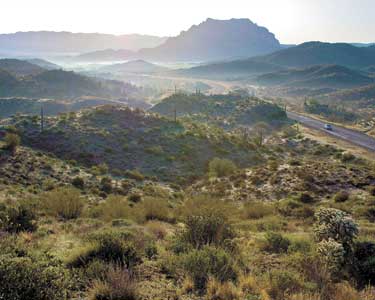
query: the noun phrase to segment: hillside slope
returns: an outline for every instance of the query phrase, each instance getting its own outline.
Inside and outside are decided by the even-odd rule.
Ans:
[[[2,69],[8,72],[17,77],[20,77],[32,75],[36,75],[45,71],[46,69],[43,68],[37,65],[27,61],[15,59],[0,59],[0,69]]]
[[[255,58],[256,61],[271,63],[286,67],[305,67],[314,65],[333,64],[356,68],[362,68],[375,64],[375,46],[365,47],[362,48],[343,43],[332,43],[312,42],[308,42],[297,46],[289,48],[264,56]]]
[[[114,174],[136,169],[146,175],[155,176],[161,180],[174,181],[182,183],[187,182],[198,176],[202,176],[206,171],[207,163],[215,157],[225,157],[231,159],[240,165],[252,165],[261,159],[253,147],[239,137],[210,127],[193,123],[185,123],[177,122],[146,113],[139,110],[135,111],[125,108],[110,106],[104,106],[93,109],[89,109],[73,115],[47,118],[44,132],[40,134],[39,122],[35,122],[32,117],[23,117],[12,119],[9,122],[19,128],[22,133],[22,139],[29,146],[55,154],[58,158],[73,160],[88,166],[95,166],[105,163]]]
[[[343,66],[333,65],[319,65],[300,69],[292,69],[260,75],[254,80],[259,84],[267,86],[275,86],[282,85],[296,87],[327,88],[348,88],[362,86],[370,84],[374,82],[374,80],[358,71],[352,70]]]

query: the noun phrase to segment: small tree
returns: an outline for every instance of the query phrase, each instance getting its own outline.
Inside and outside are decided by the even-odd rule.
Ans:
[[[10,151],[15,152],[17,148],[20,144],[21,141],[19,136],[17,134],[13,133],[7,133],[5,136],[4,140],[5,142],[5,146],[4,148]]]
[[[268,124],[264,122],[260,122],[254,125],[253,129],[256,135],[256,143],[260,146],[262,146],[263,145],[264,137],[270,130],[270,128]]]
[[[237,166],[230,160],[226,159],[214,158],[209,164],[209,175],[212,177],[223,177],[231,175],[237,170]]]

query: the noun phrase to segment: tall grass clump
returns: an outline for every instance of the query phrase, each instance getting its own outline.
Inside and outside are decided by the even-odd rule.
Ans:
[[[42,197],[42,205],[47,213],[54,216],[65,220],[78,218],[81,214],[83,210],[84,206],[84,202],[78,189],[66,187],[61,187],[45,193]]]

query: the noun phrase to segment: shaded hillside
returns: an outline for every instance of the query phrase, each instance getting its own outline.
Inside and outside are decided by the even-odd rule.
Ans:
[[[33,97],[56,98],[72,98],[84,96],[90,96],[111,98],[126,97],[129,91],[130,91],[136,88],[132,86],[118,81],[100,80],[80,75],[76,73],[59,70],[50,70],[31,76],[26,77],[19,79],[6,72],[0,72],[0,87],[4,87],[0,91],[0,97]]]
[[[124,63],[119,64],[115,64],[101,68],[100,71],[106,72],[123,73],[155,73],[164,72],[170,69],[154,64],[153,64],[143,60],[134,60],[136,61],[132,61]]]
[[[250,59],[245,60],[239,60],[228,62],[211,64],[195,67],[188,69],[184,69],[172,71],[173,74],[183,76],[188,76],[205,78],[220,79],[230,79],[240,77],[247,77],[260,74],[278,71],[282,70],[283,68],[279,66],[267,63],[261,62],[257,62]]]
[[[374,101],[375,99],[375,85],[373,84],[371,85],[370,85],[358,88],[341,91],[340,91],[327,95],[327,98],[332,99],[346,101],[360,101],[362,100],[366,101],[370,100]]]
[[[362,86],[370,84],[374,82],[374,80],[358,71],[355,71],[345,67],[336,65],[319,65],[300,69],[290,69],[258,76],[255,80],[258,84],[268,86],[282,85],[296,87],[327,88],[346,88]]]
[[[32,64],[36,65],[46,70],[51,70],[62,69],[62,67],[49,61],[43,59],[35,58],[33,59],[29,59],[26,61]]]
[[[259,122],[265,122],[271,124],[278,125],[287,121],[286,113],[279,106],[265,102],[256,98],[243,97],[239,95],[217,95],[209,96],[198,94],[199,95],[175,94],[165,99],[161,102],[155,105],[151,110],[160,114],[173,118],[176,111],[177,117],[184,116],[190,116],[200,121],[214,123],[221,127],[228,128],[232,128],[241,125],[253,125]]]
[[[163,44],[153,49],[142,49],[137,54],[140,58],[157,60],[178,61],[209,61],[221,59],[247,57],[269,53],[280,49],[281,47],[279,42],[272,33],[265,28],[261,27],[247,19],[216,20],[212,19],[208,19],[199,25],[192,26],[188,31],[184,31],[177,37],[170,38]]]
[[[45,69],[37,65],[27,61],[15,59],[0,59],[0,69],[2,69],[10,73],[14,76],[19,77],[31,75],[35,75],[43,72],[47,69]]]
[[[116,61],[122,61],[127,60],[133,57],[134,57],[135,53],[134,51],[123,49],[116,50],[112,49],[107,49],[103,50],[85,53],[74,57],[71,59],[75,61],[80,61],[85,62],[83,61],[91,62],[95,62]]]
[[[105,106],[94,109],[89,109],[77,114],[48,118],[45,123],[45,132],[40,135],[39,122],[30,117],[18,117],[11,120],[12,124],[17,126],[22,133],[22,139],[27,145],[53,153],[60,158],[75,160],[90,167],[105,163],[114,174],[136,169],[147,175],[157,176],[159,179],[171,181],[185,182],[205,173],[208,162],[215,157],[225,157],[231,159],[240,165],[251,165],[260,160],[259,154],[254,150],[254,146],[233,134],[228,134],[214,128],[193,123],[185,123],[177,122],[142,112],[111,106]]]
[[[44,115],[58,115],[56,114],[82,110],[80,109],[91,107],[107,104],[124,106],[125,105],[134,108],[148,109],[150,105],[148,103],[135,100],[122,100],[122,102],[116,101],[112,101],[108,99],[92,98],[81,98],[67,101],[57,100],[43,100],[23,98],[0,98],[0,119],[10,117],[17,114],[40,115],[41,108],[43,107]]]
[[[367,47],[356,47],[349,44],[341,43],[308,42],[297,46],[289,48],[264,56],[255,58],[256,61],[265,62],[275,64],[286,67],[304,67],[313,65],[332,64],[340,65],[355,68],[362,68],[375,64],[375,46]]]

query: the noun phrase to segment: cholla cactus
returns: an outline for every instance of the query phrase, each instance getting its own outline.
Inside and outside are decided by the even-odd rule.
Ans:
[[[351,245],[354,240],[358,234],[358,226],[352,218],[347,213],[337,209],[329,208],[322,208],[316,212],[315,217],[317,221],[314,229],[315,235],[318,241],[333,239],[335,241],[344,245],[344,247]]]
[[[317,251],[321,256],[322,260],[326,265],[331,272],[338,272],[343,264],[345,259],[345,250],[342,244],[338,242],[331,238],[327,239],[329,240],[322,240],[318,245]]]

